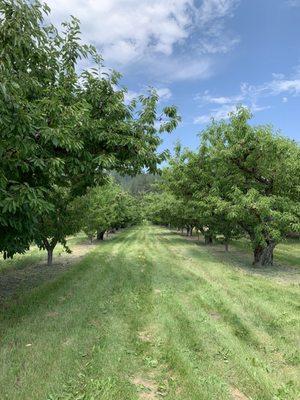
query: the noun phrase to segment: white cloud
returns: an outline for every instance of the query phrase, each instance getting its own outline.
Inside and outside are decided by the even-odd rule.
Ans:
[[[235,8],[239,3],[239,0],[203,0],[200,7],[197,11],[197,20],[202,28],[202,34],[199,45],[201,52],[210,54],[219,53],[225,53],[229,51],[239,42],[239,38],[229,32],[226,28],[224,23],[228,18],[233,16],[233,12]]]
[[[233,96],[212,96],[209,91],[205,91],[203,96],[198,94],[195,98],[195,100],[200,100],[202,104],[214,104],[221,105],[232,104],[236,104],[242,101],[244,97],[242,94]]]
[[[158,95],[161,101],[167,100],[171,98],[172,97],[172,93],[170,89],[166,87],[162,88],[156,89]]]
[[[203,23],[209,23],[214,20],[225,17],[232,14],[234,8],[238,2],[237,0],[203,0],[198,12],[198,16],[199,20]]]
[[[229,117],[229,113],[235,110],[237,105],[241,105],[249,108],[253,112],[258,112],[270,108],[270,105],[263,105],[259,104],[262,99],[266,99],[275,96],[283,95],[282,102],[288,102],[288,95],[295,97],[296,96],[300,96],[300,80],[297,74],[298,69],[296,68],[296,74],[288,78],[283,74],[272,73],[273,79],[260,85],[250,85],[247,83],[242,83],[238,94],[230,96],[214,96],[208,91],[206,91],[202,94],[198,94],[195,98],[201,107],[208,106],[218,106],[210,109],[208,113],[198,116],[194,118],[194,123],[199,124],[206,124],[213,118],[216,120],[226,119]]]
[[[210,112],[206,114],[201,115],[194,118],[194,123],[197,124],[205,124],[209,123],[213,118],[215,121],[219,121],[223,119],[228,119],[230,115],[230,113],[234,112],[236,110],[237,104],[225,104],[221,106],[221,107],[210,110]],[[259,106],[256,104],[239,103],[240,106],[246,107],[252,111],[252,112],[256,112],[264,110],[270,107],[268,106]]]
[[[244,84],[245,92],[252,96],[257,98],[262,97],[276,96],[282,94],[294,96],[300,96],[300,79],[297,77],[286,78],[283,74],[273,74],[274,79],[268,82],[266,82],[261,85],[252,85]]]
[[[299,95],[300,93],[300,79],[296,79],[292,80],[280,79],[282,80],[276,80],[272,81],[269,85],[266,86],[266,90],[271,90],[269,91],[276,95],[283,93],[287,93],[293,95]]]
[[[155,52],[170,55],[175,44],[187,38],[189,34],[189,27],[191,23],[191,15],[193,8],[193,0],[166,0],[162,2],[158,0],[84,0],[48,0],[54,19],[60,21],[65,19],[71,14],[76,16],[81,20],[83,36],[86,40],[95,44],[103,54],[104,58],[111,62],[127,63],[135,61],[148,52]]]
[[[172,93],[170,89],[166,87],[161,87],[159,88],[155,88],[156,91],[158,96],[159,96],[159,101],[162,102],[163,102],[171,98],[172,97]],[[131,90],[129,90],[125,93],[124,97],[125,101],[127,104],[131,102],[132,100],[136,98],[142,94],[144,94],[147,92],[147,88],[145,88],[139,92]]]
[[[286,0],[286,4],[291,7],[300,7],[300,0]]]
[[[201,115],[195,118],[194,119],[194,123],[197,124],[205,124],[209,123],[213,118],[217,121],[224,119],[228,119],[229,113],[234,111],[236,107],[234,105],[226,104],[216,109],[211,110],[209,113]]]
[[[125,91],[124,98],[126,104],[130,103],[133,99],[137,98],[140,94],[140,93],[130,90],[129,89],[126,93]]]
[[[237,39],[228,33],[225,27],[225,20],[232,15],[235,6],[239,0],[174,0],[61,0],[47,0],[52,10],[51,19],[56,23],[66,20],[71,14],[77,16],[81,21],[81,29],[84,41],[93,43],[102,54],[106,64],[118,66],[141,65],[145,66],[147,62],[152,69],[157,62],[161,67],[161,73],[168,77],[169,71],[173,75],[173,79],[207,78],[208,74],[207,67],[213,61],[205,59],[217,53],[223,53],[228,51],[237,43]],[[176,66],[171,69],[171,64]]]

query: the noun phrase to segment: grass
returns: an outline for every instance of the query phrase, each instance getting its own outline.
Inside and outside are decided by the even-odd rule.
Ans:
[[[287,239],[281,243],[276,246],[274,252],[275,262],[284,264],[292,266],[300,266],[300,239]],[[252,253],[250,242],[245,240],[237,240],[239,241],[234,241],[233,246],[245,252]]]
[[[96,247],[78,263],[54,281],[46,283],[20,298],[3,306],[0,322],[0,386],[1,400],[72,400],[112,400],[165,399],[176,400],[225,400],[229,399],[278,400],[296,400],[299,392],[299,286],[288,282],[283,285],[268,275],[257,275],[232,263],[226,258],[222,259],[209,249],[158,227],[144,226],[126,231]]]
[[[14,268],[17,269],[23,269],[37,262],[46,261],[47,257],[47,252],[44,250],[39,250],[36,245],[32,245],[29,250],[24,254],[19,255],[15,255],[13,259],[8,259],[4,260],[0,252],[0,273],[8,269]],[[86,236],[82,233],[79,234],[68,239],[68,245],[71,247],[86,240]],[[65,251],[62,246],[63,245],[58,244],[54,250],[54,263],[56,257],[60,255]]]

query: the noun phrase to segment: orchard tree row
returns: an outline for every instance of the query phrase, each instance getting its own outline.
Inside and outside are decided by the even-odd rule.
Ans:
[[[41,224],[39,229],[40,237],[36,236],[35,241],[39,248],[47,250],[48,260],[48,265],[52,265],[53,257],[53,250],[58,243],[61,243],[67,252],[71,251],[67,243],[67,236],[75,234],[82,231],[87,235],[91,243],[96,238],[99,240],[104,240],[104,234],[109,231],[113,232],[121,228],[124,228],[141,222],[141,214],[138,205],[138,200],[123,189],[112,178],[108,178],[106,183],[89,189],[86,194],[82,196],[78,196],[72,201],[61,202],[63,195],[58,197],[59,200],[55,207],[56,211],[53,215],[46,214],[41,217]]]
[[[158,96],[153,89],[129,103],[125,102],[126,89],[119,85],[120,75],[113,71],[108,72],[95,48],[81,42],[79,21],[74,17],[57,28],[48,22],[49,7],[37,1],[15,0],[0,0],[0,129],[1,133],[0,151],[0,250],[6,258],[26,251],[33,242],[50,253],[50,261],[53,249],[57,243],[66,244],[66,235],[78,230],[78,221],[69,215],[75,202],[85,199],[99,221],[99,225],[95,227],[90,215],[86,220],[85,230],[92,237],[98,228],[104,229],[115,224],[104,219],[109,215],[99,216],[94,204],[96,196],[105,214],[105,202],[111,202],[111,196],[118,197],[123,206],[129,199],[111,184],[103,190],[99,188],[106,180],[111,171],[121,174],[133,175],[145,170],[156,174],[157,165],[167,157],[165,152],[158,153],[157,148],[161,142],[160,133],[169,132],[175,128],[179,120],[175,107],[166,107],[160,110],[158,106]]]
[[[247,109],[238,108],[229,121],[213,122],[202,132],[199,149],[195,152],[188,150],[181,151],[180,146],[176,147],[174,157],[169,161],[169,165],[163,172],[160,190],[145,197],[145,208],[149,219],[156,223],[184,229],[191,233],[194,227],[202,233],[208,245],[218,236],[222,237],[227,249],[230,240],[246,235],[250,240],[252,245],[255,265],[273,265],[273,248],[291,232],[300,232],[300,148],[298,144],[276,133],[271,126],[253,126],[249,124],[250,114]]]

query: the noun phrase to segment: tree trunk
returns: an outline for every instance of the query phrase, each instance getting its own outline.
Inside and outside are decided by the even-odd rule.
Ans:
[[[205,235],[205,245],[211,245],[213,243],[213,239],[211,235]]]
[[[253,265],[256,266],[272,266],[273,264],[273,252],[276,245],[276,243],[272,241],[268,242],[270,243],[266,243],[266,246],[256,246],[254,250],[254,258]]]
[[[227,242],[223,243],[225,244],[225,251],[228,252],[229,250],[229,243]]]
[[[190,230],[189,234],[192,238],[193,234],[193,227],[191,227]]]
[[[104,240],[104,237],[105,231],[97,231],[97,240]]]
[[[53,251],[57,243],[57,240],[54,238],[53,237],[49,243],[48,237],[43,239],[44,246],[47,251],[47,265],[50,266],[52,265],[53,261]]]
[[[50,246],[47,250],[47,264],[48,266],[52,266],[53,260],[53,248],[51,247]]]

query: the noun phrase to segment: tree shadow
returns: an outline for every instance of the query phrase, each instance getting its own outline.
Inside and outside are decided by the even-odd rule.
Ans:
[[[7,260],[12,265],[0,271],[0,306],[5,306],[7,309],[7,303],[13,301],[18,301],[28,292],[45,284],[56,280],[61,275],[62,275],[71,269],[83,259],[88,254],[97,248],[98,246],[116,239],[121,231],[115,234],[111,234],[106,240],[102,241],[95,240],[93,244],[84,238],[84,239],[71,245],[71,254],[58,250],[54,256],[54,260],[53,265],[48,266],[46,262],[46,253],[41,251],[41,253],[34,257],[25,254],[22,261],[22,256],[16,260]],[[45,253],[45,257],[42,258],[43,253]]]
[[[196,245],[206,251],[220,262],[228,266],[241,269],[248,273],[273,278],[282,283],[293,283],[298,284],[300,281],[300,272],[299,267],[295,262],[295,265],[291,265],[278,260],[275,253],[274,265],[266,267],[257,267],[253,266],[251,249],[249,249],[245,246],[242,248],[233,242],[229,245],[230,250],[226,253],[224,246],[220,242],[210,245],[206,245],[203,238],[200,235],[200,241],[196,236],[191,237],[184,235],[176,231],[165,231],[157,233],[158,235],[172,241],[173,244],[178,244],[183,242],[192,248]],[[195,252],[191,253],[189,250],[189,255],[196,256]],[[293,258],[289,256],[289,260],[293,260]],[[201,253],[201,260],[203,260],[203,256]]]

